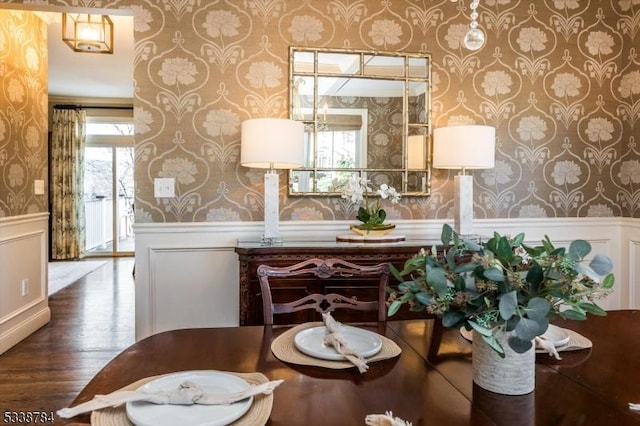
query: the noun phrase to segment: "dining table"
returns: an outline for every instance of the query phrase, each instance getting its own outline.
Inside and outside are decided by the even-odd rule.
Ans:
[[[640,403],[640,311],[636,310],[609,311],[606,316],[589,316],[586,321],[555,320],[552,324],[574,331],[592,343],[589,348],[560,352],[561,360],[544,353],[536,353],[535,390],[527,395],[501,395],[483,389],[473,383],[471,359],[473,346],[458,329],[446,329],[438,334],[434,319],[422,319],[351,324],[356,327],[375,332],[398,349],[398,355],[369,362],[369,369],[362,373],[356,368],[336,368],[292,362],[275,355],[272,346],[293,330],[289,326],[256,326],[180,329],[161,332],[138,341],[119,354],[91,379],[69,406],[74,406],[148,378],[180,372],[209,371],[240,373],[260,373],[270,380],[284,380],[272,393],[272,404],[266,420],[267,425],[364,425],[367,415],[389,413],[415,425],[640,425],[640,412],[631,409],[629,403]],[[83,414],[70,419],[58,419],[57,424],[91,424],[90,414]]]

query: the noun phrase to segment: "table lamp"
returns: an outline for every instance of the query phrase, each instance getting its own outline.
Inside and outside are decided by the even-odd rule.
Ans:
[[[264,234],[261,242],[266,245],[273,245],[282,241],[279,237],[279,177],[277,169],[290,169],[302,166],[304,159],[304,123],[287,119],[275,118],[259,118],[243,121],[241,131],[241,165],[247,167],[268,169],[264,177]]]
[[[495,163],[495,127],[480,125],[463,125],[446,127],[435,128],[433,134],[433,167],[443,169],[460,169],[459,174],[454,177],[454,195],[455,209],[454,218],[455,222],[454,226],[457,233],[464,236],[472,235],[473,211],[473,176],[465,174],[467,169],[482,169],[493,168]]]

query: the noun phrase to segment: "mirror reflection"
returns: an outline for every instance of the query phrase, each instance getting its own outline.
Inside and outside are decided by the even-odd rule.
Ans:
[[[290,51],[290,92],[291,118],[305,123],[305,166],[290,172],[289,190],[291,195],[319,194],[324,195],[339,195],[342,186],[352,174],[356,173],[370,180],[374,186],[385,183],[396,188],[404,195],[427,195],[429,190],[430,120],[430,55],[423,54],[326,49],[298,48],[292,47]]]

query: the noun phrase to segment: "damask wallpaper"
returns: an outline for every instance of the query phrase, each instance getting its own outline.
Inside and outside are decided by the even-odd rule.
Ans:
[[[46,195],[34,195],[34,180],[46,180],[47,169],[47,27],[40,20],[30,13],[0,9],[0,217],[6,217],[32,213],[46,212],[48,208]]]
[[[391,0],[167,0],[151,1],[52,0],[48,1],[12,1],[20,3],[132,9],[134,14],[136,45],[135,72],[136,186],[136,222],[185,222],[262,220],[262,171],[239,166],[240,123],[248,118],[288,115],[288,49],[290,45],[423,52],[432,53],[433,122],[435,127],[463,123],[495,125],[497,137],[496,168],[475,172],[475,215],[480,218],[620,216],[640,217],[640,157],[636,144],[640,134],[640,0],[481,0],[479,22],[487,35],[487,44],[475,53],[460,46],[469,22],[469,1]],[[432,197],[410,198],[387,208],[390,218],[445,218],[451,216],[453,171],[433,170]],[[286,197],[285,179],[281,179],[281,220],[337,220],[354,218],[354,210],[339,198]],[[154,199],[152,182],[155,177],[176,177],[176,199]],[[21,151],[24,158],[30,155],[26,146]]]

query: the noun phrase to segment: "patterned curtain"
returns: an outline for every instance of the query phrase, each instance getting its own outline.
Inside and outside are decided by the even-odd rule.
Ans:
[[[52,119],[51,170],[51,185],[52,249],[51,259],[75,259],[83,257],[85,242],[85,225],[83,195],[83,172],[85,137],[86,112],[82,110],[70,109],[54,109]]]

